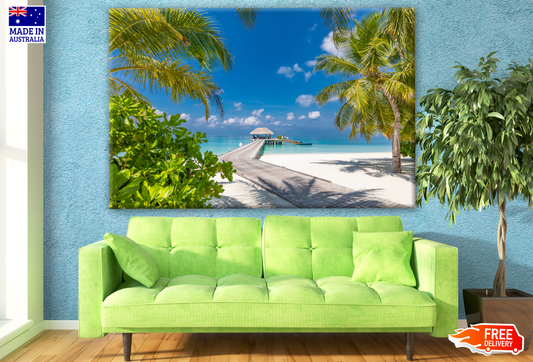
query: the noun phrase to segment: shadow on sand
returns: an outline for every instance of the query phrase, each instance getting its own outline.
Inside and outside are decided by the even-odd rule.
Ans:
[[[402,159],[402,174],[396,174],[392,172],[392,163],[390,158],[376,158],[372,159],[354,159],[349,161],[335,160],[312,162],[316,164],[342,166],[340,172],[351,173],[362,171],[370,176],[380,178],[380,177],[391,176],[398,177],[410,182],[415,182],[415,162],[411,159]]]

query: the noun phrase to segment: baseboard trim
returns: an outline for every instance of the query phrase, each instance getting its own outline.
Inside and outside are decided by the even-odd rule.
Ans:
[[[43,321],[32,327],[11,340],[0,347],[0,360],[14,351],[20,347],[45,330],[45,322]]]
[[[45,322],[44,320],[45,326],[44,330],[78,330],[79,328],[78,320],[46,320]]]

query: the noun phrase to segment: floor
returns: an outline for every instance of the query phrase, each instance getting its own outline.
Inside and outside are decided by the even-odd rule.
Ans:
[[[155,333],[151,334],[133,334],[131,361],[177,362],[383,362],[406,361],[404,335],[391,333],[383,334],[342,333],[336,334],[228,334]],[[78,361],[123,362],[122,334],[110,334],[103,338],[95,339],[78,338],[77,330],[49,330],[43,332],[4,358],[1,362],[57,362]],[[533,349],[521,353],[517,356],[506,354],[493,355],[488,357],[472,353],[466,348],[457,348],[445,338],[434,338],[424,333],[416,333],[414,360],[435,362],[444,361],[533,361]]]

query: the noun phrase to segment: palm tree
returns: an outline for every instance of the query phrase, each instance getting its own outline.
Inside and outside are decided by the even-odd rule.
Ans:
[[[209,72],[217,69],[230,70],[234,60],[224,44],[219,32],[213,25],[213,21],[196,10],[182,9],[110,9],[109,16],[109,89],[111,95],[129,95],[141,102],[149,105],[151,101],[141,94],[142,88],[147,88],[151,91],[167,93],[172,101],[178,103],[185,97],[204,103],[207,120],[209,115],[210,103],[214,102],[222,114],[223,112],[222,102],[219,94],[220,89]],[[199,70],[194,68],[191,63],[197,63]]]
[[[327,75],[338,74],[351,79],[328,86],[321,90],[315,98],[317,105],[322,106],[336,96],[344,103],[335,118],[335,126],[341,130],[350,127],[350,140],[360,134],[367,140],[378,133],[392,139],[393,173],[401,173],[400,133],[402,128],[402,117],[405,128],[413,130],[414,120],[414,53],[407,47],[403,48],[401,54],[399,44],[388,31],[387,12],[370,14],[357,24],[355,29],[339,29],[334,36],[343,56],[327,55],[318,56],[314,71],[324,71]]]

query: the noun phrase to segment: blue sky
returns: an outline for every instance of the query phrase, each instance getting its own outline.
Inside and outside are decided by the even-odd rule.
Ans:
[[[223,120],[214,106],[206,123],[204,105],[187,100],[179,104],[172,103],[165,94],[146,94],[156,109],[172,114],[181,113],[187,120],[186,127],[193,132],[200,131],[205,132],[208,136],[244,136],[257,127],[267,127],[277,135],[282,133],[291,137],[301,135],[349,137],[349,130],[342,133],[334,127],[334,116],[341,106],[340,101],[330,101],[320,109],[314,102],[314,96],[324,87],[342,80],[340,76],[326,76],[321,72],[313,73],[313,62],[318,55],[336,52],[330,38],[330,29],[326,28],[319,9],[271,9],[260,12],[253,30],[247,30],[240,21],[234,9],[210,9],[202,11],[215,20],[225,39],[225,44],[234,57],[233,70],[226,73],[220,70],[213,73],[215,80],[223,90],[222,98],[225,114]],[[368,13],[380,9],[357,9],[356,18],[360,18]]]

